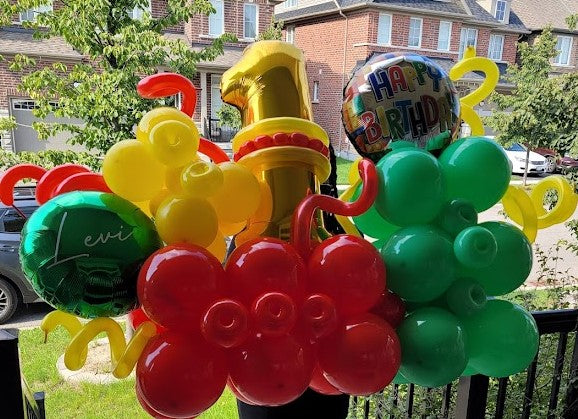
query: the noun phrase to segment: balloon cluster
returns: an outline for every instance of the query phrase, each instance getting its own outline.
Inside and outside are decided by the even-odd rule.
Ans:
[[[392,149],[377,165],[380,182],[379,194],[372,208],[366,213],[353,219],[362,232],[380,239],[376,243],[387,266],[389,288],[406,302],[408,315],[397,329],[402,347],[402,362],[398,379],[404,379],[422,386],[435,387],[449,383],[467,371],[500,377],[518,372],[528,365],[537,351],[538,339],[537,327],[531,315],[519,306],[489,297],[502,295],[517,289],[529,275],[532,264],[532,251],[528,240],[518,228],[503,222],[477,223],[477,214],[491,207],[500,200],[508,188],[510,172],[507,156],[497,144],[485,138],[471,137],[456,141],[446,148],[438,158],[412,144],[397,141]],[[483,177],[478,172],[485,168]]]
[[[347,235],[334,236],[311,249],[310,243],[312,208],[325,203],[312,196],[302,202],[294,221],[293,245],[274,238],[260,238],[244,242],[230,255],[224,268],[217,259],[201,247],[190,245],[167,246],[151,255],[141,270],[138,283],[138,295],[144,312],[165,330],[152,339],[141,356],[137,368],[137,392],[144,407],[166,416],[191,417],[201,413],[216,401],[227,382],[239,399],[251,404],[283,405],[299,397],[308,386],[325,393],[368,395],[383,388],[395,377],[400,361],[399,341],[390,322],[399,323],[403,312],[368,313],[385,294],[385,267],[376,249],[363,239]],[[330,199],[330,205],[341,205],[331,210],[359,212],[370,205],[377,191],[374,165],[366,161],[361,164],[367,179],[365,193],[352,205]]]

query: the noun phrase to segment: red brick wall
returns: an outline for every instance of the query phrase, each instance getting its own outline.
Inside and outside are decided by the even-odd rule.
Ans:
[[[270,24],[273,13],[273,5],[266,0],[241,1],[235,0],[224,0],[224,31],[236,35],[239,41],[237,45],[244,46],[253,41],[243,39],[244,21],[244,3],[252,3],[258,5],[258,33],[263,32]],[[198,43],[204,44],[212,41],[208,35],[209,31],[209,18],[205,15],[197,15],[192,18],[190,22],[185,25],[185,32],[193,44]]]

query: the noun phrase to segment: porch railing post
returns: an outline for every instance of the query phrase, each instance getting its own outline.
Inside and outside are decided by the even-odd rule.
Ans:
[[[24,404],[21,386],[21,380],[18,345],[18,329],[0,329],[0,370],[2,373],[2,378],[0,381],[0,403],[3,416],[10,418],[20,418],[24,417]]]
[[[478,375],[468,377],[461,377],[459,381],[455,417],[458,419],[484,419],[486,410],[489,381],[488,376]]]

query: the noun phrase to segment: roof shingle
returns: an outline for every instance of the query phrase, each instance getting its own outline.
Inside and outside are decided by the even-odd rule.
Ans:
[[[30,56],[64,58],[77,60],[81,60],[83,57],[61,38],[57,37],[53,37],[49,39],[33,39],[33,31],[22,28],[14,27],[5,27],[0,29],[0,54],[9,55],[23,53]]]
[[[564,30],[569,31],[565,18],[572,14],[578,13],[578,0],[548,0],[548,2],[541,0],[512,0],[511,9],[516,14],[526,27],[532,30],[536,30],[541,29],[550,23],[554,29]]]

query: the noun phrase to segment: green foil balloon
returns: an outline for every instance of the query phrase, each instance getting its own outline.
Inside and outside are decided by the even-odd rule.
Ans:
[[[493,141],[482,137],[469,137],[454,142],[443,151],[438,159],[447,183],[447,198],[460,198],[470,201],[478,212],[484,211],[497,203],[506,192],[511,176],[509,161],[502,147]]]
[[[21,264],[24,272],[38,294],[51,305],[60,310],[87,318],[123,315],[137,306],[136,282],[140,266],[149,255],[162,246],[151,220],[133,204],[113,194],[83,191],[57,196],[39,208],[30,218],[23,229],[20,251]]]
[[[482,374],[494,377],[505,377],[523,371],[530,363],[538,351],[539,335],[537,326],[533,316],[520,306],[498,299],[488,300],[484,309],[471,317],[461,318],[468,337],[469,349],[469,364],[476,371]]]
[[[438,214],[445,200],[445,184],[440,166],[436,158],[426,151],[412,147],[402,147],[394,150],[381,159],[377,165],[377,169],[380,180],[379,191],[374,205],[378,213],[388,222],[400,226],[407,226],[417,224],[424,224],[433,220]]]
[[[493,235],[497,244],[497,252],[492,263],[485,267],[477,269],[465,269],[466,276],[472,277],[478,280],[485,289],[487,294],[491,296],[496,296],[505,294],[513,291],[523,284],[531,271],[532,265],[532,248],[526,237],[520,229],[510,224],[503,222],[488,222],[478,225],[490,231]]]
[[[493,261],[497,253],[497,245],[496,240],[491,232],[486,228],[479,226],[472,226],[461,231],[456,238],[454,242],[454,250],[456,257],[461,264],[470,268],[482,268],[490,265]]]
[[[449,383],[459,377],[463,372],[467,364],[466,343],[466,336],[459,320],[449,312],[440,308],[432,307],[426,307],[415,311],[404,320],[397,330],[402,349],[402,362],[400,368],[400,372],[408,381],[424,387],[438,387]]]
[[[401,228],[388,222],[379,214],[374,205],[372,205],[367,212],[359,216],[354,216],[353,219],[355,225],[364,234],[374,238],[387,240],[397,231]],[[362,191],[363,185],[359,185],[352,198],[352,201],[356,201]]]
[[[426,225],[419,225],[404,228],[394,234],[380,252],[387,268],[387,276],[388,288],[409,302],[425,302],[433,300],[443,294],[455,278],[455,266],[452,241],[447,234],[435,227]]]
[[[453,237],[456,237],[463,229],[476,225],[478,221],[478,215],[472,204],[468,201],[461,199],[454,199],[443,206],[441,211],[434,223]]]

